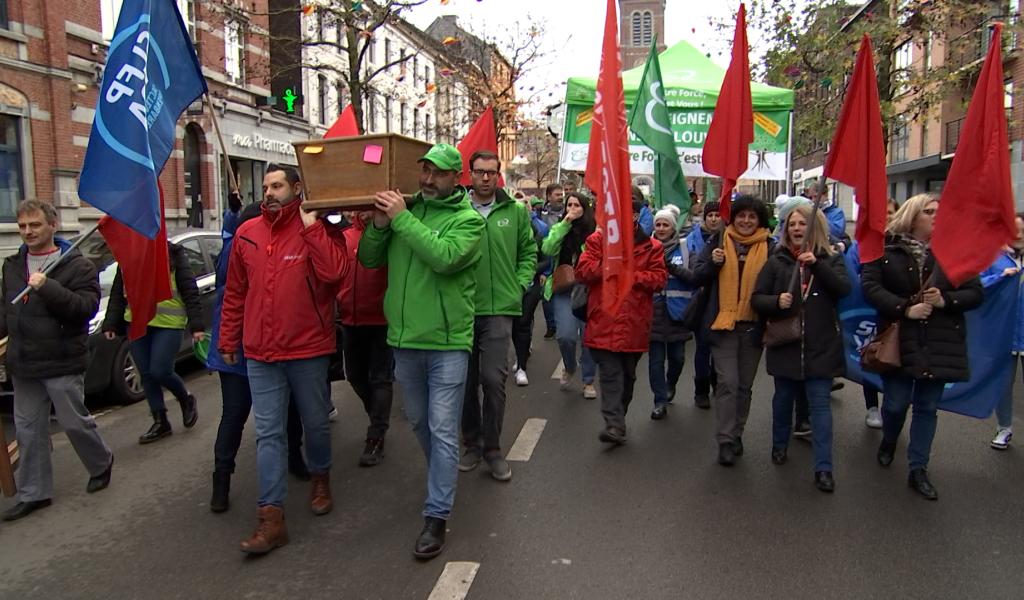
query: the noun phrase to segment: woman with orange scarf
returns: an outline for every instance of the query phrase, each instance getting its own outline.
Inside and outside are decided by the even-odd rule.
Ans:
[[[718,383],[714,404],[716,415],[716,439],[719,445],[718,462],[724,466],[732,466],[743,451],[742,435],[750,408],[752,385],[761,359],[763,327],[751,304],[751,300],[758,275],[766,263],[775,242],[769,236],[769,213],[763,202],[751,196],[740,195],[732,203],[729,225],[723,233],[710,240],[695,266],[694,274],[698,284],[705,286],[706,302],[702,325],[710,342]]]

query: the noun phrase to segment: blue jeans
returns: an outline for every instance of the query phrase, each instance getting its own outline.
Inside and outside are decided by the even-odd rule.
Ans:
[[[214,444],[215,470],[233,474],[235,467],[235,459],[240,447],[245,424],[251,412],[252,400],[248,377],[228,372],[219,372],[222,396],[222,414]],[[301,420],[293,399],[289,404],[287,431],[289,456],[298,459],[302,459],[302,442],[303,432]]]
[[[1018,364],[1024,361],[1024,356],[1011,355],[1013,367],[1009,386],[1004,397],[1001,398],[995,409],[999,428],[1011,428],[1013,420],[1013,391],[1014,383],[1018,370]]]
[[[175,373],[175,365],[178,351],[181,345],[184,330],[148,327],[147,332],[143,337],[130,343],[130,353],[139,371],[146,398],[152,412],[166,411],[162,388],[167,388],[180,402],[187,398],[188,392],[182,379]]]
[[[303,425],[307,463],[310,473],[321,474],[329,472],[331,465],[331,440],[328,415],[332,407],[329,392],[328,374],[329,356],[267,363],[249,359],[247,365],[257,440],[257,462],[259,486],[259,506],[282,506],[287,493],[287,447],[286,432],[289,398],[293,397]]]
[[[669,342],[661,342],[651,341],[649,345],[649,378],[656,408],[669,402],[669,392],[675,390],[685,362],[685,341]],[[668,363],[667,374],[666,373],[666,359]]]
[[[405,412],[427,460],[427,497],[422,515],[448,520],[453,506],[457,482],[460,445],[460,430],[466,380],[470,354],[466,351],[439,351],[400,349],[394,350],[396,381],[402,386]]]
[[[907,453],[910,470],[927,468],[937,424],[937,404],[943,394],[944,383],[939,381],[925,380],[917,380],[902,374],[893,375],[883,375],[883,399],[882,406],[883,428],[883,440],[893,445],[897,443],[905,421],[907,411],[912,405],[912,415],[909,444]]]
[[[544,300],[542,303],[542,309],[545,320],[546,327],[549,329],[556,329],[556,324],[553,305],[552,301],[548,300]]]
[[[812,431],[812,443],[815,463],[813,471],[833,471],[832,458],[833,428],[830,398],[832,378],[810,378],[804,381],[779,377],[775,377],[775,391],[772,402],[773,412],[773,448],[787,448],[792,430],[794,402],[801,392],[805,393],[809,406]]]
[[[556,337],[565,369],[571,374],[575,374],[577,367],[576,350],[578,344],[581,349],[579,364],[582,371],[582,380],[584,384],[593,384],[596,374],[596,366],[589,349],[582,345],[581,341],[583,337],[584,324],[572,314],[571,297],[570,293],[562,293],[552,296],[551,303],[553,304],[556,323]]]

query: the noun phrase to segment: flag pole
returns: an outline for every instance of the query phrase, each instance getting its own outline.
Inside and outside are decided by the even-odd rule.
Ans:
[[[239,188],[236,176],[230,163],[230,160],[223,137],[220,130],[215,108],[210,94],[206,92],[205,96],[210,112],[211,118],[220,147],[225,168],[229,178],[229,183],[231,187],[231,191],[238,192]]]
[[[65,251],[61,253],[55,261],[44,267],[41,273],[45,275],[51,272],[56,266],[60,264],[64,257],[76,249],[87,239],[96,232],[99,227],[100,221],[98,221],[88,229]],[[12,305],[16,304],[33,289],[27,284],[24,289],[11,301]]]

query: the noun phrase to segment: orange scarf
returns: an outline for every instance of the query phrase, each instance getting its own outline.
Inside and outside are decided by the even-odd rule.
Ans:
[[[726,258],[719,274],[719,312],[711,326],[712,330],[733,330],[737,321],[756,321],[757,316],[751,305],[751,299],[757,277],[767,261],[769,230],[760,227],[751,236],[743,237],[730,225],[725,231],[725,242],[724,247]],[[741,279],[736,243],[749,246]]]

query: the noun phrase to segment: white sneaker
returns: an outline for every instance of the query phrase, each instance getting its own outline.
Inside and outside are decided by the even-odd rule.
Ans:
[[[993,440],[991,441],[990,445],[993,449],[1000,450],[1005,450],[1009,447],[1013,434],[1012,430],[1009,428],[999,428]]]
[[[883,425],[882,418],[878,407],[872,407],[867,410],[867,413],[865,419],[865,424],[868,428],[877,429],[881,429]]]
[[[517,369],[515,373],[515,379],[516,385],[521,386],[529,386],[529,381],[527,375],[525,371],[521,369]]]
[[[597,392],[595,386],[592,384],[585,384],[583,388],[583,396],[585,399],[592,400],[597,398]]]
[[[560,389],[564,390],[568,389],[572,381],[573,377],[573,373],[568,372],[563,366],[563,369],[560,378]]]
[[[330,422],[334,422],[336,421],[338,416],[338,412],[337,408],[332,406],[332,408],[328,415],[329,419]]]

